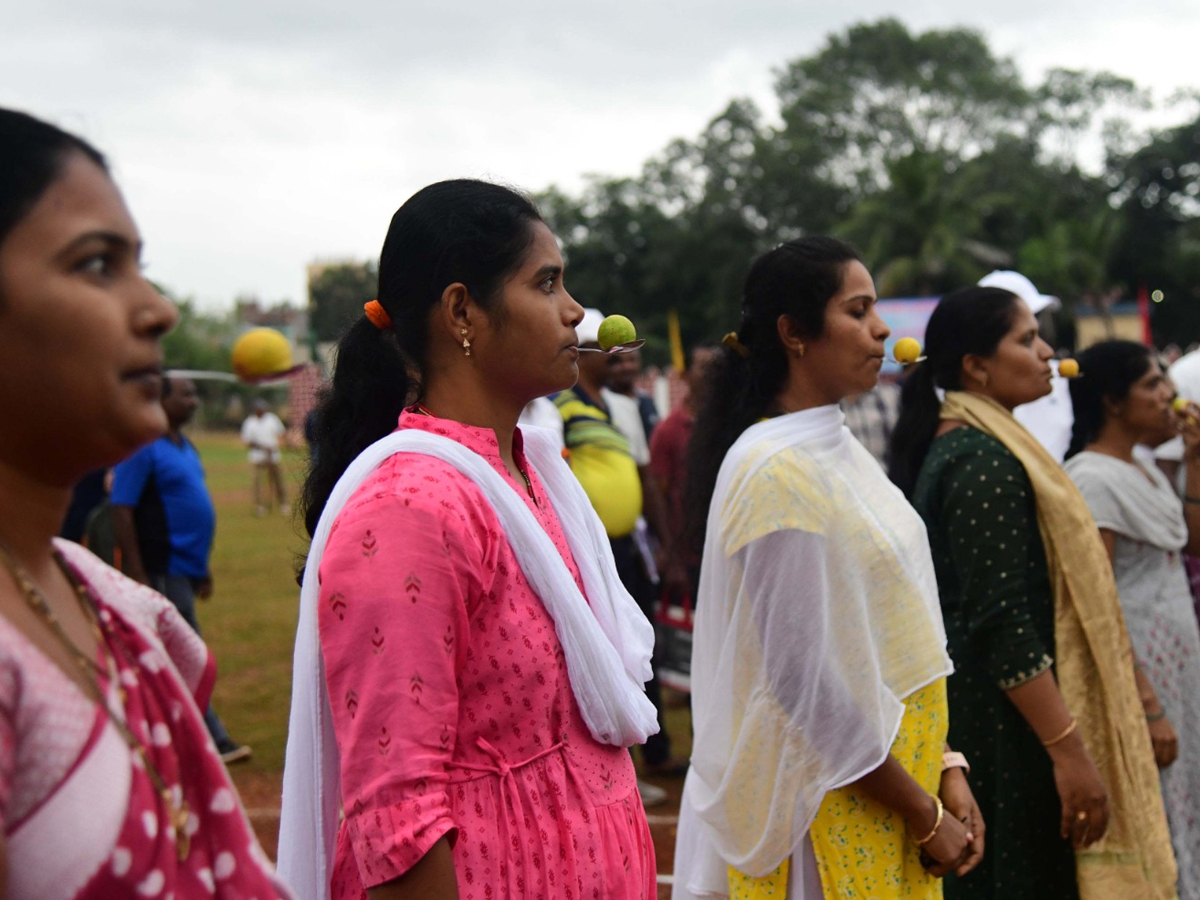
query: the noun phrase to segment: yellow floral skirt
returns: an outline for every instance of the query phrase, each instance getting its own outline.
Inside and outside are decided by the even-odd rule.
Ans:
[[[809,831],[825,900],[942,900],[942,880],[929,875],[919,862],[919,850],[908,834],[902,817],[860,793],[852,785],[827,793]],[[913,693],[905,701],[906,708],[891,753],[928,793],[935,794],[940,786],[942,755],[948,728],[946,685],[944,677]],[[788,859],[775,871],[758,879],[729,868],[730,900],[762,900],[766,898],[786,899],[789,874]]]

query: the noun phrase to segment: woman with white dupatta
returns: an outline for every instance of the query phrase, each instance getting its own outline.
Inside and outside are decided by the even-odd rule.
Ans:
[[[654,851],[627,748],[657,729],[654,709],[644,697],[654,632],[618,580],[603,529],[549,432],[516,427],[521,410],[534,398],[572,386],[577,376],[577,325],[584,313],[563,286],[563,262],[555,239],[527,198],[498,185],[462,179],[420,190],[395,213],[379,261],[379,296],[341,340],[332,385],[318,413],[317,460],[304,489],[306,524],[313,537],[303,580],[279,848],[280,874],[305,898],[349,900],[392,898],[607,898],[647,900],[656,893]]]
[[[969,871],[982,857],[984,827],[964,775],[962,756],[947,752],[945,679],[951,670],[925,531],[919,518],[843,423],[839,400],[875,387],[889,330],[877,313],[873,281],[852,248],[832,238],[805,238],[784,244],[755,261],[744,287],[741,324],[708,377],[707,404],[698,416],[689,465],[692,503],[708,510],[692,666],[695,748],[684,794],[676,853],[674,897],[940,898],[942,874]]]

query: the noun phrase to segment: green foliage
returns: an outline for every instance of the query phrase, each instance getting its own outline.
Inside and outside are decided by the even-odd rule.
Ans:
[[[363,305],[376,297],[378,285],[378,269],[374,262],[357,263],[349,262],[330,265],[321,269],[309,282],[310,325],[318,340],[323,342],[336,341],[353,321],[363,315]]]
[[[1053,69],[1034,86],[1024,83],[1010,60],[996,57],[980,32],[959,28],[913,33],[893,18],[834,33],[813,55],[792,61],[777,73],[778,120],[773,122],[748,100],[734,99],[693,139],[675,139],[634,178],[593,178],[577,198],[552,188],[539,198],[549,223],[563,241],[568,264],[568,287],[583,304],[629,315],[647,338],[650,359],[665,361],[666,310],[679,310],[685,343],[714,339],[737,324],[741,282],[754,254],[805,233],[836,233],[857,243],[874,273],[881,296],[936,294],[971,282],[993,268],[1021,267],[1043,290],[1058,293],[1068,306],[1096,295],[1132,294],[1150,282],[1182,300],[1195,295],[1200,254],[1200,121],[1147,136],[1136,133],[1128,115],[1149,106],[1148,95],[1129,80],[1106,72]],[[1183,343],[1200,336],[1200,301],[1156,308],[1156,330]],[[1102,145],[1108,158],[1103,173],[1086,171],[1081,151]]]
[[[228,316],[207,314],[198,311],[191,299],[176,299],[159,287],[161,293],[174,303],[179,313],[178,324],[163,338],[164,362],[167,368],[224,371],[231,371],[230,353],[233,340],[233,325]]]

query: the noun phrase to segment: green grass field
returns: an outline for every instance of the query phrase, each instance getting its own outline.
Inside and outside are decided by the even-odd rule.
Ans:
[[[294,575],[295,561],[308,545],[298,521],[277,511],[265,517],[254,516],[251,468],[237,434],[201,433],[191,435],[202,455],[210,489],[217,508],[217,531],[212,560],[215,593],[210,601],[200,605],[198,613],[206,640],[217,658],[218,674],[213,703],[234,739],[252,746],[255,758],[236,767],[238,774],[254,772],[276,774],[282,771],[290,691],[292,654],[298,606],[298,590]],[[290,451],[285,454],[285,481],[292,499],[296,496],[308,457],[303,451]]]

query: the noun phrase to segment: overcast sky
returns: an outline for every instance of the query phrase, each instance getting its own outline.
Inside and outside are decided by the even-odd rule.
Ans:
[[[193,296],[210,308],[227,305],[240,293],[305,302],[304,264],[316,259],[376,256],[392,212],[412,192],[431,181],[463,175],[489,177],[536,191],[553,183],[575,191],[588,173],[631,174],[675,136],[693,136],[734,96],[751,96],[771,111],[773,71],[787,61],[816,51],[829,32],[895,14],[913,30],[964,25],[983,31],[995,53],[1013,57],[1029,82],[1053,66],[1110,69],[1152,89],[1157,102],[1184,85],[1200,87],[1194,62],[1200,10],[1196,0],[1015,0],[954,4],[759,0],[669,2],[618,0],[587,4],[471,0],[314,2],[310,0],[8,0],[0,33],[0,104],[27,110],[86,136],[108,154],[145,239],[148,274],[182,296]]]

